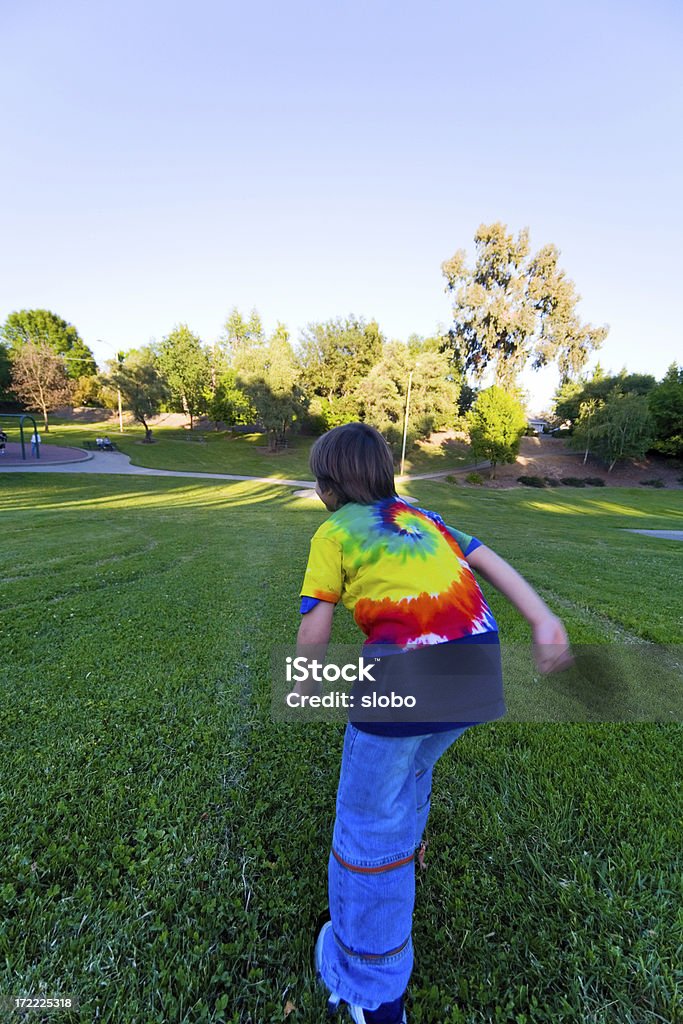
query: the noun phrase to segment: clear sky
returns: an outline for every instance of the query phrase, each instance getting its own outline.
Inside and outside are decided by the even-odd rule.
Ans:
[[[563,5],[541,0],[290,1],[64,0],[0,0],[0,103],[3,142],[0,164],[0,320],[14,309],[48,307],[75,325],[100,362],[122,349],[160,339],[182,321],[209,343],[218,337],[230,308],[258,309],[269,331],[282,320],[295,340],[306,323],[354,313],[378,321],[387,337],[402,338],[448,324],[450,307],[439,265],[457,249],[472,251],[477,225],[501,219],[513,232],[528,226],[533,250],[550,241],[561,249],[560,264],[577,285],[582,319],[611,327],[598,359],[606,369],[663,374],[671,361],[683,362],[680,321],[683,138],[682,5],[674,0],[577,0]],[[555,372],[524,381],[533,393],[530,411],[539,411],[556,384]]]

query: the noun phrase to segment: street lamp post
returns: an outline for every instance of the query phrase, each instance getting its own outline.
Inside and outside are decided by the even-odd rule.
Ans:
[[[120,433],[123,433],[122,406],[122,397],[120,388],[117,388],[118,404],[119,426]],[[117,355],[117,362],[120,368],[122,366],[125,358],[124,352],[118,350]]]
[[[409,375],[404,418],[404,424],[401,461],[400,466],[400,475],[403,476],[404,470],[405,457],[407,433],[411,388],[413,371],[410,371]]]

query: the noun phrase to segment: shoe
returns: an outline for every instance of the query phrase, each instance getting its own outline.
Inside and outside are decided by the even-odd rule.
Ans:
[[[328,1016],[335,1015],[343,1002],[346,1006],[354,1024],[371,1024],[366,1017],[366,1011],[360,1006],[344,1002],[338,994],[327,989],[328,993],[327,1010]],[[331,921],[327,921],[321,928],[316,941],[314,957],[316,976],[321,985],[327,988],[321,974],[322,953],[326,932],[333,927]],[[401,1003],[402,1016],[399,1021],[391,1022],[391,1024],[407,1024],[407,1020],[405,1008]]]
[[[321,970],[323,945],[325,940],[325,934],[332,928],[332,924],[329,920],[320,928],[315,945],[314,958],[314,964],[316,973],[316,977],[320,985],[326,988],[328,992],[327,1010],[328,1016],[334,1015],[337,1011],[341,1002],[341,997],[328,989],[322,977]]]
[[[369,1024],[368,1018],[366,1016],[367,1011],[360,1007],[347,1004],[352,1021],[356,1024]],[[396,1021],[395,1024],[407,1024],[407,1020],[405,1007],[403,1007],[400,1021]]]

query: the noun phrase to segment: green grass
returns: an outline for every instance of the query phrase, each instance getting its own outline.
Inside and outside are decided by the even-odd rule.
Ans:
[[[195,430],[191,432],[181,428],[155,427],[153,431],[154,444],[143,444],[144,431],[141,426],[127,426],[121,435],[116,424],[109,421],[85,425],[55,418],[51,420],[49,432],[41,435],[46,443],[79,447],[101,434],[107,434],[131,460],[133,464],[150,468],[274,477],[282,479],[313,480],[308,465],[308,455],[314,438],[294,435],[289,439],[289,448],[278,453],[268,452],[267,437],[261,434],[233,435],[228,431],[220,432]],[[452,470],[473,461],[466,446],[461,444],[450,447],[425,443],[417,446],[406,457],[405,472],[425,473]]]
[[[326,1019],[310,966],[314,922],[326,902],[326,872],[342,737],[340,725],[274,725],[270,719],[270,650],[295,635],[299,588],[311,535],[324,516],[322,508],[271,485],[146,478],[3,474],[0,485],[4,561],[0,722],[0,993],[78,993],[82,1022],[282,1022],[287,999],[298,1008],[286,1019],[307,1024]],[[436,769],[427,872],[419,876],[414,935],[417,954],[408,1007],[411,1024],[644,1024],[683,1021],[680,780],[683,773],[680,723],[533,724],[499,721],[470,730],[444,757]],[[603,644],[623,635],[664,643],[681,643],[680,544],[619,532],[619,526],[681,528],[681,513],[667,492],[605,489],[598,494],[458,491],[438,483],[413,484],[413,497],[487,542],[521,569],[565,618],[573,641]],[[522,642],[528,637],[524,621],[487,589],[504,638]],[[335,615],[334,640],[353,644],[359,635],[343,608]]]

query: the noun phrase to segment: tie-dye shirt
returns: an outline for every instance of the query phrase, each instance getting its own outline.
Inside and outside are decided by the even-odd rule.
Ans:
[[[465,557],[482,543],[475,538],[448,526],[436,513],[413,506],[399,498],[390,498],[368,505],[348,503],[332,514],[318,529],[312,539],[309,559],[302,588],[301,612],[305,613],[321,600],[336,603],[341,599],[367,637],[366,643],[393,644],[405,651],[428,645],[448,642],[497,630],[496,622]]]

